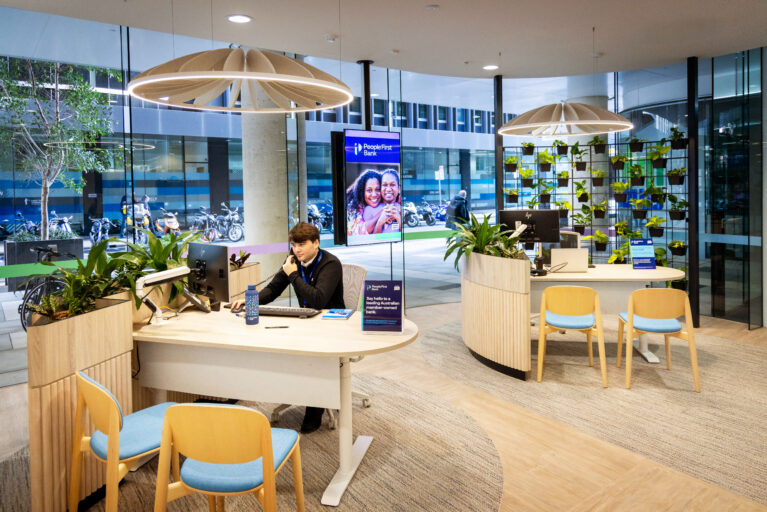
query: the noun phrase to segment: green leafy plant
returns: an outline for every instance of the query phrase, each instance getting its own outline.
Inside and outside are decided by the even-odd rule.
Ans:
[[[508,156],[504,161],[505,164],[517,164],[519,160],[520,159],[516,156]]]
[[[536,172],[532,169],[527,168],[523,168],[519,170],[520,177],[523,179],[532,179],[535,173]]]
[[[572,206],[570,202],[565,200],[561,201],[556,201],[555,204],[557,208],[557,209],[564,210],[572,210]]]
[[[659,266],[665,267],[668,266],[668,258],[666,249],[662,247],[655,247],[654,249],[656,264]]]
[[[508,195],[515,195],[515,196],[519,194],[519,190],[517,189],[512,189],[506,188],[505,190],[504,188],[504,193]]]
[[[243,250],[239,250],[239,257],[233,253],[230,257],[230,261],[229,265],[231,270],[236,270],[241,269],[251,255],[250,253],[247,253]]]
[[[536,156],[536,162],[540,164],[552,164],[556,162],[556,157],[548,152],[548,150],[543,150],[545,151],[539,152]]]
[[[676,240],[672,240],[674,241],[669,242],[668,247],[671,249],[675,249],[680,248],[678,249],[684,248],[686,247],[686,243],[682,241]]]
[[[552,146],[556,147],[559,146],[567,146],[567,143],[561,140],[557,139],[552,142]]]
[[[539,189],[540,187],[541,194],[551,194],[555,189],[556,191],[557,186],[555,182],[546,182],[542,180],[540,180],[539,185]]]
[[[687,200],[678,198],[676,195],[670,194],[668,197],[668,199],[671,204],[671,211],[682,211],[688,208],[689,204]]]
[[[500,257],[516,258],[523,252],[518,247],[518,238],[508,236],[513,232],[503,230],[501,224],[493,225],[489,224],[490,215],[484,215],[482,223],[478,221],[475,215],[471,212],[469,221],[464,224],[457,224],[456,229],[446,242],[447,248],[443,261],[455,253],[454,267],[458,271],[460,259],[464,256],[467,260],[471,253],[477,253]]]
[[[587,145],[593,145],[606,144],[606,139],[603,138],[598,135],[595,135],[592,139],[588,141]]]
[[[685,134],[686,133],[680,130],[676,127],[672,127],[671,130],[671,140],[674,141],[679,141],[683,139]]]
[[[576,189],[576,196],[580,196],[583,194],[588,194],[588,190],[586,188],[586,181],[585,180],[578,182],[574,182]]]
[[[608,260],[608,263],[625,262],[628,256],[630,251],[628,242],[625,243],[618,247],[619,248],[612,249],[612,253]]]
[[[522,147],[527,148],[533,148],[535,147],[534,143],[530,142],[522,142],[521,145]]]
[[[663,204],[665,202],[667,195],[665,187],[657,187],[652,183],[646,188],[644,192],[645,197],[651,197],[653,201]]]
[[[613,187],[614,192],[619,194],[626,193],[627,188],[630,188],[630,184],[628,182],[624,182],[616,181],[610,185],[612,189]]]
[[[605,170],[603,170],[596,168],[590,168],[590,171],[593,178],[605,178],[607,174]]]
[[[666,145],[666,138],[660,140],[657,144],[650,147],[648,153],[648,157],[652,160],[657,160],[663,158],[665,158],[671,149],[670,145]]]
[[[602,212],[606,210],[608,203],[608,199],[605,198],[604,200],[598,203],[596,203],[591,206],[592,210],[596,211],[600,211]]]
[[[641,138],[633,137],[627,141],[629,144],[633,144],[642,143],[647,141],[647,139]]]
[[[663,227],[663,224],[667,222],[666,219],[661,218],[656,216],[653,216],[649,218],[645,224],[645,227],[650,228],[659,228]]]
[[[525,203],[528,209],[534,209],[539,205],[540,205],[539,197],[537,196],[533,196],[530,200]]]
[[[616,233],[618,236],[627,240],[641,238],[642,234],[640,230],[631,230],[628,225],[627,221],[620,221],[615,224]]]
[[[570,175],[568,170],[564,170],[558,173],[557,174],[557,178],[560,179],[569,179]]]
[[[688,173],[686,167],[682,167],[680,168],[675,168],[668,171],[667,175],[670,176],[684,176]]]
[[[643,177],[643,170],[641,165],[639,164],[633,164],[628,167],[630,177],[633,178],[639,178]]]
[[[572,216],[574,224],[577,225],[584,225],[590,224],[592,219],[590,210],[587,205],[583,205],[586,209],[584,211],[582,206],[582,213],[577,213]]]
[[[615,164],[619,162],[623,162],[624,163],[628,161],[628,157],[625,157],[627,156],[620,154],[618,154],[611,157],[611,161],[614,165]]]
[[[586,150],[580,148],[579,143],[580,142],[576,142],[570,149],[571,154],[574,159],[575,160],[579,162],[583,159],[583,157],[586,152]]]
[[[636,210],[646,209],[651,208],[652,204],[650,200],[646,198],[638,198],[636,199],[630,199],[629,202]]]
[[[592,239],[596,242],[602,244],[606,244],[609,239],[608,235],[604,233],[599,230],[595,230],[593,234],[583,237],[583,239]]]

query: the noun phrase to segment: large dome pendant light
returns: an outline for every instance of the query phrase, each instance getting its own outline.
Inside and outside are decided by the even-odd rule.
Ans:
[[[281,113],[304,112],[336,108],[351,103],[354,97],[349,87],[331,75],[305,63],[277,53],[250,49],[245,51],[239,47],[210,50],[179,57],[145,71],[129,82],[127,91],[131,96],[148,102],[185,109],[249,113]],[[241,94],[245,89],[253,99],[258,87],[262,88],[275,106],[257,106],[241,101]],[[228,100],[223,105],[209,105],[227,91]],[[213,40],[212,26],[213,14],[211,1],[211,40]],[[173,1],[171,0],[171,23],[173,27]]]

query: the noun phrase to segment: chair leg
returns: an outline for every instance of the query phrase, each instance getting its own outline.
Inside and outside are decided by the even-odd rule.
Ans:
[[[538,357],[538,363],[537,382],[541,382],[542,379],[543,365],[545,355],[546,345],[546,325],[541,325],[539,329]]]
[[[279,405],[272,411],[271,416],[271,423],[275,423],[279,422],[280,418],[281,415],[283,411],[291,407],[291,405],[289,404],[282,404],[280,405]]]
[[[633,326],[629,326],[626,332],[626,370],[625,385],[627,389],[630,389],[631,383],[632,360],[633,354]]]
[[[601,374],[602,378],[602,384],[604,388],[608,388],[606,361],[605,345],[604,340],[604,336],[602,327],[600,322],[597,328],[597,340]]]
[[[302,467],[300,451],[300,446],[297,441],[296,447],[291,458],[292,458],[292,467],[296,499],[297,509],[298,512],[304,512],[305,508],[304,499],[304,494],[302,474]]]
[[[623,320],[619,317],[618,333],[617,350],[617,357],[616,365],[619,369],[621,365],[622,352],[623,338],[624,324]]]
[[[588,354],[589,366],[593,368],[593,352],[592,335],[591,331],[586,331],[587,342]]]
[[[217,496],[216,499],[217,508],[217,512],[225,512],[225,497],[223,496]]]
[[[370,396],[364,393],[360,392],[353,391],[352,394],[352,398],[357,398],[361,399],[363,408],[369,408],[371,405],[371,400]]]
[[[666,358],[667,362],[667,370],[671,370],[672,368],[671,358],[670,345],[670,336],[668,335],[664,335],[665,341]]]
[[[697,355],[697,351],[692,330],[688,334],[688,342],[689,346],[691,363],[692,367],[694,382],[696,392],[700,392],[701,388],[699,376]]]
[[[213,495],[208,495],[208,502],[209,512],[216,512],[216,497]]]
[[[115,458],[111,458],[107,460],[106,477],[106,503],[105,510],[108,512],[117,512],[118,508],[119,488],[119,461]]]

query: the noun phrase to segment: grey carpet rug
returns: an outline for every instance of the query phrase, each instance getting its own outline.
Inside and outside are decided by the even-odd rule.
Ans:
[[[497,511],[501,500],[503,479],[501,463],[494,445],[477,423],[457,407],[434,395],[409,389],[388,379],[362,375],[353,377],[354,388],[372,395],[372,407],[364,409],[354,401],[354,434],[373,435],[374,440],[344,497],[336,511],[465,511],[470,512]],[[319,501],[337,466],[337,433],[324,427],[317,432],[302,436],[301,448],[306,511],[328,511]],[[29,510],[28,455],[26,449],[0,462],[0,481],[3,497],[3,510]],[[136,472],[128,474],[120,488],[120,510],[148,511],[153,509],[157,457]],[[277,477],[278,510],[295,510],[295,498],[289,463]],[[207,501],[200,496],[192,495],[173,502],[168,507],[169,511],[207,510]],[[227,511],[261,510],[255,499],[251,495],[226,499]],[[278,426],[298,429],[302,420],[303,408],[291,408],[285,412]],[[104,510],[103,500],[90,509],[97,511]],[[259,408],[268,415],[273,406]]]
[[[616,368],[617,325],[607,324],[605,332],[609,388],[602,389],[596,346],[594,342],[595,367],[588,367],[585,336],[576,332],[551,335],[548,342],[542,383],[535,382],[537,367],[537,341],[533,342],[533,371],[528,382],[514,379],[491,369],[476,360],[465,347],[460,336],[460,322],[453,322],[419,336],[420,350],[426,361],[443,373],[545,416],[554,419],[595,437],[618,445],[685,473],[767,504],[767,349],[708,336],[696,336],[702,393],[694,392],[688,347],[682,340],[672,340],[672,371],[666,370],[662,336],[650,337],[650,348],[661,358],[661,364],[650,365],[634,352],[631,390],[624,387],[625,365]],[[537,330],[533,327],[533,338],[537,339]]]

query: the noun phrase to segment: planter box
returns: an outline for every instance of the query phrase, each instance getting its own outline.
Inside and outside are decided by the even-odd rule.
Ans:
[[[648,228],[650,236],[653,237],[662,237],[664,232],[664,228],[662,227],[658,227],[660,228]]]
[[[681,210],[669,210],[669,215],[672,220],[675,220],[680,221],[685,219],[686,217],[686,212]]]
[[[670,141],[671,148],[676,150],[685,149],[688,145],[689,140],[688,138],[684,138],[674,141],[675,140]]]
[[[594,146],[593,144],[594,152],[597,154],[604,154],[606,150],[606,144],[595,144]]]
[[[592,178],[592,185],[596,187],[600,187],[604,185],[604,178]]]
[[[505,171],[511,173],[515,173],[517,170],[518,164],[516,163],[508,163],[504,164]]]
[[[683,175],[669,175],[668,178],[667,176],[669,185],[683,185],[685,176]]]
[[[629,144],[629,148],[632,153],[641,152],[643,151],[644,142],[640,142],[636,143],[631,143]]]
[[[586,169],[586,162],[576,162],[575,165],[576,170],[579,171],[585,171]]]
[[[652,160],[652,167],[655,169],[661,169],[666,167],[667,162],[667,158],[658,158],[654,160]]]
[[[535,154],[534,153],[534,147],[522,147],[522,154],[527,156]]]
[[[552,164],[548,163],[540,163],[539,166],[540,172],[543,173],[550,172]]]
[[[582,235],[585,233],[585,226],[583,225],[574,225],[573,228],[574,231]]]
[[[578,196],[578,201],[581,202],[587,202],[589,199],[589,194],[587,193],[583,193]]]
[[[518,202],[518,194],[506,194],[506,199],[508,203],[517,204]]]
[[[557,154],[561,156],[563,155],[567,155],[568,150],[568,146],[566,145],[558,145],[557,147],[556,145],[557,153]]]
[[[594,243],[596,251],[598,251],[602,252],[606,250],[607,244],[608,243],[602,243],[596,242]]]
[[[539,198],[541,203],[550,203],[551,198],[551,194],[540,194]]]
[[[625,162],[621,161],[617,162],[611,162],[611,164],[614,170],[623,170],[625,165]]]
[[[75,373],[82,370],[108,387],[117,399],[126,415],[132,413],[131,358],[132,345],[131,302],[99,299],[96,311],[53,322],[38,318],[27,330],[29,378],[28,387],[29,410],[31,511],[65,511],[70,472],[69,461],[71,457],[77,389]],[[84,454],[80,499],[84,498],[104,485],[105,465],[90,454]],[[92,434],[92,426],[86,426],[86,435]]]
[[[533,186],[534,179],[532,178],[523,178],[522,180],[521,178],[522,185],[523,187],[532,188]]]
[[[244,298],[244,294],[249,284],[258,284],[261,280],[260,263],[255,262],[245,264],[242,268],[235,270],[229,270],[228,280],[229,296],[228,303],[239,298]]]
[[[606,212],[605,210],[593,210],[594,217],[600,219],[601,219],[605,218]]]
[[[616,193],[614,194],[614,198],[616,202],[621,202],[625,203],[628,199],[628,194],[624,192],[625,193]]]
[[[559,178],[557,179],[558,185],[558,187],[567,187],[569,184],[569,178]]]
[[[631,176],[630,181],[631,186],[644,186],[645,182],[645,177],[632,177]]]
[[[559,209],[559,218],[564,219],[565,219],[568,217],[569,211],[568,209]]]
[[[69,260],[73,259],[65,254],[70,253],[81,259],[83,258],[83,239],[77,238],[77,239],[17,242],[8,240],[4,241],[5,261],[5,265],[9,265],[31,263],[37,262],[37,253],[34,248],[39,247],[50,248],[63,255],[59,258],[52,258],[52,261],[61,260]],[[16,291],[24,288],[23,283],[28,279],[24,277],[10,278],[6,280],[9,291]]]
[[[647,216],[648,211],[643,209],[641,210],[635,210],[637,209],[632,210],[633,219],[645,219]]]
[[[673,248],[669,247],[670,252],[674,255],[677,256],[686,256],[687,246],[683,246],[685,247],[675,247]]]

